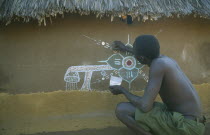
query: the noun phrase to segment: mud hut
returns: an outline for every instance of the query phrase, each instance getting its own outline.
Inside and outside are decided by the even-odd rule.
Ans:
[[[209,82],[209,61],[208,52],[210,48],[209,33],[210,1],[206,0],[194,1],[169,1],[162,0],[146,1],[138,0],[134,1],[118,0],[91,0],[58,0],[44,1],[1,0],[0,4],[1,36],[1,42],[2,66],[0,71],[1,75],[1,89],[6,89],[27,90],[31,91],[41,89],[50,90],[63,89],[72,85],[72,88],[97,89],[97,81],[106,80],[106,76],[111,73],[106,73],[107,69],[101,69],[101,75],[91,72],[78,75],[80,71],[68,74],[67,69],[72,66],[89,65],[105,65],[108,63],[97,63],[100,61],[108,60],[114,53],[107,49],[114,40],[120,40],[132,46],[135,37],[141,34],[152,34],[157,36],[160,41],[162,53],[170,56],[176,59],[190,78],[196,84]],[[93,76],[102,76],[100,80],[94,79],[82,82],[88,75],[90,79]],[[126,25],[130,17],[132,25]],[[90,87],[91,80],[96,87]],[[80,84],[67,84],[68,81],[74,83],[82,83]],[[121,66],[126,66],[125,63],[121,62]],[[123,17],[129,17],[125,22]],[[61,79],[65,75],[69,76],[67,78]],[[11,53],[4,55],[6,51]],[[127,80],[130,86],[131,81]]]
[[[23,18],[24,22],[28,22],[32,19],[38,20],[41,25],[42,21],[46,26],[46,18],[54,17],[58,14],[71,13],[78,13],[81,15],[88,15],[93,12],[98,17],[109,16],[109,15],[113,17],[130,14],[132,17],[136,18],[136,17],[140,19],[141,16],[143,16],[143,20],[151,19],[152,20],[156,20],[163,16],[169,17],[176,16],[183,16],[191,14],[205,18],[209,18],[210,14],[209,10],[210,8],[210,1],[206,0],[195,1],[189,0],[184,1],[180,0],[175,1],[171,0],[166,1],[162,0],[157,1],[155,0],[150,1],[138,0],[134,0],[130,1],[126,0],[96,0],[98,1],[92,0],[63,0],[41,1],[43,0],[38,1],[34,1],[24,0],[26,1],[18,0],[1,0],[0,5],[1,9],[0,20],[4,20],[8,24],[14,19],[18,19]]]
[[[114,115],[114,108],[117,102],[125,100],[123,97],[114,97],[108,92],[106,92],[110,76],[114,75],[122,77],[124,81],[123,85],[131,90],[136,90],[137,94],[141,94],[140,90],[144,89],[148,78],[148,68],[143,66],[139,63],[129,54],[121,54],[110,49],[111,43],[116,40],[120,40],[126,44],[131,46],[136,36],[143,34],[153,34],[158,38],[161,46],[161,53],[175,59],[198,90],[202,100],[204,108],[204,114],[206,114],[209,122],[210,114],[209,110],[210,64],[209,54],[210,48],[210,0],[151,0],[147,1],[143,0],[40,0],[33,1],[29,0],[0,0],[0,98],[0,108],[4,108],[0,113],[0,120],[2,123],[0,126],[0,134],[10,135],[15,134],[34,134],[42,132],[45,135],[57,132],[60,134],[82,134],[86,133],[97,134],[109,133],[110,134],[131,133],[117,121]],[[84,97],[85,101],[81,101],[78,97]]]

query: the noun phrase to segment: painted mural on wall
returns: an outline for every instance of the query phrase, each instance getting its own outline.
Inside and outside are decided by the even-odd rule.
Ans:
[[[94,83],[99,83],[110,78],[113,75],[121,77],[121,78],[129,84],[129,90],[131,87],[131,83],[139,76],[141,76],[147,83],[148,81],[148,77],[144,71],[142,70],[144,66],[135,59],[131,54],[127,52],[123,54],[117,52],[113,52],[115,53],[109,57],[105,60],[99,61],[97,61],[104,64],[100,65],[93,65],[73,66],[69,67],[66,72],[64,76],[64,80],[66,83],[66,90],[73,90],[77,89],[84,90],[91,90],[91,84]],[[93,41],[98,45],[99,45],[107,49],[111,49],[111,45],[105,41],[99,40],[94,39],[85,35],[82,35],[85,37]],[[91,83],[92,79],[92,76],[93,72],[100,72],[101,76],[101,78]],[[80,87],[78,87],[78,83],[81,81],[80,74],[81,72],[85,73],[83,85]],[[132,47],[129,40],[129,34],[128,36],[128,41],[126,45]],[[112,71],[111,73],[107,71]]]

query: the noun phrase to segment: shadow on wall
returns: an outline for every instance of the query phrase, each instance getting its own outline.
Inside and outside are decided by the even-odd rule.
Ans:
[[[208,83],[210,80],[210,42],[204,42],[196,45],[190,44],[185,44],[183,47],[182,54],[181,52],[182,65],[181,65],[186,74],[190,77],[190,80],[194,83],[192,84],[197,84]]]
[[[210,43],[208,42],[204,42],[204,43],[200,45],[202,46],[200,46],[198,51],[200,55],[200,59],[201,59],[205,67],[209,72],[210,70],[210,52],[209,54],[210,50]]]
[[[0,94],[2,92],[6,92],[6,88],[5,90],[4,85],[9,83],[9,76],[7,75],[6,74],[0,66]]]
[[[51,132],[47,133],[43,132],[44,133],[28,134],[29,135],[134,135],[136,134],[131,131],[131,130],[126,127],[106,127],[108,128],[100,129],[85,129],[77,131],[67,131]],[[210,132],[210,123],[207,123],[206,126],[206,130],[204,135],[208,135],[209,134],[206,134]],[[25,134],[20,134],[23,135],[27,135]]]
[[[203,43],[202,43],[198,49],[198,51],[200,59],[202,65],[205,70],[202,74],[202,77],[206,79],[204,80],[210,80],[210,52],[209,54],[210,50],[210,44],[209,42],[205,42]],[[206,82],[208,81],[203,81]]]

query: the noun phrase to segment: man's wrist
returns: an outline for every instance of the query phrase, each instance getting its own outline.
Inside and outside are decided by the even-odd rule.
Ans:
[[[126,94],[127,90],[124,88],[122,88],[121,91],[123,94]]]
[[[129,47],[127,46],[126,45],[124,50],[126,51],[129,51]]]
[[[132,53],[133,53],[133,48],[129,47],[130,46],[125,46],[125,51]]]

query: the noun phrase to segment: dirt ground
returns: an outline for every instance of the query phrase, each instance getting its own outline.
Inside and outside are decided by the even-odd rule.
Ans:
[[[111,134],[109,135],[120,134],[125,135],[132,134],[115,116],[114,112],[116,105],[120,102],[127,102],[123,95],[115,96],[108,91],[101,92],[97,91],[64,91],[60,90],[58,91],[44,93],[16,94],[0,93],[0,109],[1,107],[0,116],[0,135],[68,135],[80,135],[85,134],[96,135],[100,135]],[[210,88],[210,84],[203,84],[201,85],[195,85],[202,102],[203,108],[203,114],[206,115],[208,124],[207,125],[207,130],[206,135],[210,132],[210,94],[209,90]],[[142,95],[143,91],[139,92],[132,92],[138,95]],[[156,101],[160,101],[159,96]]]
[[[29,135],[120,135],[118,134],[123,135],[136,135],[126,127],[107,127],[109,128],[99,129],[101,130],[91,129],[86,129],[78,131],[66,131],[54,132],[44,133],[46,132],[41,133],[31,134]],[[204,135],[209,135],[210,131],[210,123],[207,123],[206,126],[206,131]]]

